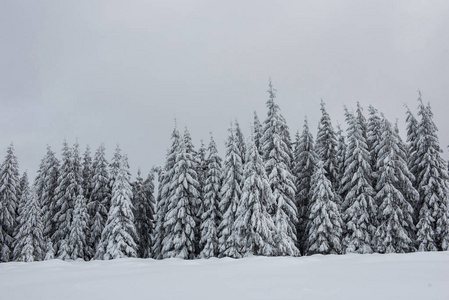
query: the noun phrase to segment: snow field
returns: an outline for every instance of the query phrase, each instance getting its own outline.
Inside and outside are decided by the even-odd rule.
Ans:
[[[230,258],[201,260],[189,260],[173,259],[161,260],[124,258],[108,261],[77,261],[67,262],[56,260],[28,263],[0,263],[0,281],[1,299],[43,299],[47,300],[132,299],[216,299],[258,299],[305,299],[309,300],[320,299],[346,300],[357,299],[372,300],[405,299],[449,299],[449,252],[427,252],[406,254],[332,255],[317,255],[296,258],[288,257],[251,257],[235,260]]]

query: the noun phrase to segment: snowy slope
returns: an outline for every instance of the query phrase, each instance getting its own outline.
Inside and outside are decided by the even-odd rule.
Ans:
[[[0,299],[43,299],[47,300],[74,299],[195,299],[332,299],[377,299],[449,299],[449,251],[436,253],[415,253],[411,254],[323,256],[318,255],[298,258],[282,257],[273,258],[259,257],[251,257],[238,260],[228,259],[217,259],[188,261],[172,259],[162,261],[134,259],[122,259],[110,261],[76,262],[65,262],[58,260],[30,263],[0,263]]]

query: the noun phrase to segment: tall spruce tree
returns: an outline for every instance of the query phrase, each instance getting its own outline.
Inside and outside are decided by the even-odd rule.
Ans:
[[[156,219],[153,242],[152,252],[154,258],[158,259],[162,259],[165,254],[162,248],[162,242],[166,234],[166,228],[164,224],[164,220],[167,210],[169,199],[174,193],[177,186],[171,186],[171,181],[175,173],[174,165],[175,166],[177,152],[180,145],[180,136],[179,132],[175,126],[171,136],[172,142],[171,148],[169,149],[164,167],[159,170],[158,175],[159,184],[156,205]]]
[[[244,255],[252,254],[257,255],[273,255],[278,252],[274,237],[277,229],[270,215],[267,210],[268,205],[273,202],[273,197],[268,177],[265,172],[263,161],[259,154],[253,136],[249,144],[244,170],[245,178],[241,199],[238,206],[236,214],[236,219],[233,227],[232,234],[236,236],[237,243],[241,254]]]
[[[6,156],[4,161],[0,168],[0,242],[1,240],[0,248],[0,261],[6,262],[11,260],[14,247],[14,236],[17,225],[17,217],[19,185],[19,168],[13,145],[12,143],[8,148]]]
[[[203,198],[204,211],[202,215],[200,228],[201,232],[201,238],[200,242],[203,246],[200,255],[201,258],[218,257],[218,229],[220,213],[219,212],[220,194],[222,170],[222,161],[218,153],[215,142],[212,136],[208,148],[208,152],[207,165]]]
[[[338,204],[341,211],[341,207],[344,196],[343,179],[345,166],[346,152],[346,144],[345,137],[342,130],[340,124],[337,127],[337,138],[338,144],[337,142],[336,156],[337,184],[335,189],[339,197]]]
[[[76,198],[80,195],[83,195],[82,184],[82,176],[81,159],[79,155],[79,146],[77,141],[73,147],[73,150],[70,149],[66,141],[64,141],[63,148],[63,156],[55,199],[55,213],[53,219],[56,229],[52,237],[52,241],[55,248],[56,256],[62,259],[70,259],[70,251],[68,245]]]
[[[109,166],[109,180],[110,190],[112,191],[116,178],[117,177],[120,170],[120,165],[122,160],[122,156],[120,146],[117,144],[115,151]]]
[[[219,204],[219,208],[222,218],[219,227],[219,257],[234,257],[232,258],[242,257],[237,245],[236,236],[232,234],[232,230],[235,221],[237,208],[241,197],[243,182],[243,172],[242,153],[238,147],[234,127],[231,126],[226,144],[226,151],[223,169],[223,180],[220,193],[221,195],[221,200]]]
[[[29,184],[27,171],[25,171],[20,178],[19,183],[19,185],[17,191],[17,198],[19,202],[22,196],[22,194],[26,188]]]
[[[318,159],[315,149],[314,140],[312,135],[309,130],[307,118],[304,120],[303,130],[300,137],[298,132],[296,136],[295,161],[295,167],[294,172],[296,176],[296,194],[295,198],[299,217],[297,235],[298,233],[299,250],[304,254],[306,250],[306,243],[307,235],[306,228],[308,220],[309,197],[311,189],[311,179],[314,173]]]
[[[372,183],[373,187],[376,187],[379,175],[380,176],[377,166],[377,161],[379,149],[379,145],[381,141],[382,132],[381,131],[381,123],[382,121],[377,110],[373,106],[369,106],[368,110],[369,114],[367,132],[367,141],[368,149],[370,156],[370,160],[372,172]],[[381,203],[376,203],[379,205]]]
[[[408,107],[406,113],[407,131],[407,161],[409,170],[411,171],[415,179],[414,184],[415,188],[418,188],[418,183],[417,181],[419,177],[420,170],[418,158],[419,139],[418,126],[418,122],[416,118]],[[415,213],[419,213],[419,207],[415,205]]]
[[[170,180],[170,185],[176,188],[168,200],[167,211],[164,220],[165,234],[162,244],[162,250],[165,259],[173,257],[187,259],[193,259],[196,255],[196,229],[197,225],[195,220],[199,199],[199,194],[195,160],[194,154],[189,148],[187,135],[188,131],[186,130],[185,138],[181,140],[177,149],[174,167],[175,172]]]
[[[316,168],[311,180],[311,184],[309,210],[306,232],[307,232],[306,251],[307,254],[341,254],[343,249],[342,244],[342,228],[343,224],[339,208],[337,203],[338,197],[330,181],[327,177],[323,162],[319,160]]]
[[[36,197],[42,208],[43,235],[47,242],[50,240],[56,229],[55,226],[55,221],[53,220],[55,212],[55,201],[56,189],[58,185],[59,169],[60,164],[54,153],[48,145],[47,147],[47,152],[40,165],[35,180],[35,189]]]
[[[254,110],[254,114],[253,131],[255,143],[259,153],[263,158],[263,151],[262,146],[263,146],[261,142],[263,137],[263,127],[260,121],[256,112]]]
[[[89,220],[88,224],[89,228],[88,243],[87,242],[88,252],[88,257],[94,257],[98,247],[104,227],[106,223],[110,204],[111,195],[110,182],[108,168],[108,163],[105,156],[105,148],[103,144],[101,144],[95,154],[92,169],[92,182],[90,196],[88,200],[87,208],[89,215]]]
[[[400,141],[390,122],[385,119],[381,123],[380,132],[382,132],[376,158],[376,167],[379,171],[379,175],[377,183],[377,192],[375,199],[379,206],[379,225],[375,234],[375,239],[377,247],[377,251],[381,253],[401,253],[413,251],[413,236],[409,235],[414,231],[413,213],[413,209],[407,196],[411,194],[418,195],[410,180],[411,174],[409,171],[400,146]]]
[[[373,253],[373,237],[376,230],[377,222],[377,207],[374,198],[375,192],[372,186],[372,173],[369,154],[363,127],[364,126],[363,119],[359,115],[355,116],[346,110],[346,119],[348,123],[348,143],[343,181],[345,184],[344,189],[346,193],[343,205],[344,212],[343,219],[345,224],[346,232],[344,239],[344,244],[346,253]]]
[[[418,125],[418,142],[417,161],[419,168],[419,172],[417,181],[418,185],[418,191],[420,195],[420,200],[418,206],[420,210],[419,216],[417,237],[419,250],[433,250],[427,246],[433,240],[438,250],[443,250],[443,244],[447,246],[449,221],[447,211],[449,209],[448,200],[449,193],[448,178],[446,163],[441,157],[441,151],[437,135],[437,128],[433,121],[433,116],[430,105],[425,106],[422,101],[422,96],[419,91],[419,114],[421,119]],[[429,224],[430,228],[428,230],[424,224]],[[425,240],[429,238],[429,243]]]
[[[83,184],[82,186],[84,194],[83,194],[85,199],[90,199],[93,187],[93,170],[92,159],[90,149],[90,147],[86,145],[86,149],[84,153],[82,166],[82,170]]]
[[[75,205],[73,213],[73,220],[71,224],[70,233],[68,243],[69,254],[70,258],[74,260],[78,259],[87,260],[90,258],[88,243],[88,225],[89,217],[87,209],[87,205],[85,197],[82,195],[78,195],[75,201]]]
[[[326,110],[324,101],[321,99],[321,111],[322,115],[318,127],[315,150],[318,156],[324,164],[324,168],[326,172],[326,175],[329,179],[334,189],[337,189],[338,182],[337,159],[337,137],[333,127],[331,121],[330,117]]]
[[[137,175],[136,180],[133,184],[133,202],[134,210],[135,224],[137,235],[138,249],[137,256],[141,258],[148,258],[150,253],[151,241],[152,223],[151,200],[148,196],[144,189],[144,181],[141,176],[141,172],[139,168]]]
[[[17,231],[15,235],[15,243],[13,255],[15,261],[30,262],[35,261],[39,261],[44,259],[45,244],[43,234],[43,223],[42,223],[40,206],[35,194],[30,188],[27,179],[24,179],[24,183],[23,190],[18,209],[18,222]]]
[[[144,180],[142,188],[146,203],[146,217],[149,221],[149,228],[148,226],[149,234],[148,247],[143,254],[144,257],[153,257],[152,249],[154,241],[155,216],[156,202],[154,195],[155,191],[154,181],[155,179],[155,174],[157,171],[154,166],[149,173],[146,179]]]
[[[266,121],[264,123],[264,129],[262,137],[262,147],[264,155],[265,167],[272,193],[273,199],[264,204],[269,208],[274,207],[271,211],[275,225],[277,229],[275,239],[277,247],[277,255],[284,255],[295,256],[299,255],[299,251],[297,247],[297,232],[296,227],[298,223],[297,213],[297,208],[295,202],[295,178],[292,168],[292,159],[293,155],[290,143],[288,131],[288,127],[280,112],[279,106],[275,103],[276,91],[273,87],[270,80],[268,92],[269,96],[267,103],[268,112]]]
[[[132,188],[130,182],[130,176],[127,155],[121,155],[112,191],[111,205],[108,214],[108,218],[102,234],[100,244],[98,248],[97,257],[106,260],[127,257],[137,257],[137,246],[135,241],[137,236],[134,220],[132,200]]]
[[[242,132],[239,124],[237,120],[235,122],[235,135],[237,146],[241,155],[243,164],[245,163],[246,151],[246,145],[243,133]]]

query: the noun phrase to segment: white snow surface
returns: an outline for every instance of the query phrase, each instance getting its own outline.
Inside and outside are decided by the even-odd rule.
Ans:
[[[188,260],[170,259],[159,261],[148,259],[122,259],[86,262],[80,261],[67,262],[56,260],[28,263],[0,263],[0,299],[44,299],[48,300],[91,299],[215,299],[309,299],[346,299],[377,299],[449,299],[449,251],[405,254],[360,254],[299,257],[249,257],[237,260],[231,259]]]

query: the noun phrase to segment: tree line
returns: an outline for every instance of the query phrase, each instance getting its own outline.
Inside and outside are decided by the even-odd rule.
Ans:
[[[195,150],[189,131],[185,129],[183,135],[174,127],[165,164],[151,170],[145,180],[139,171],[135,181],[131,179],[127,157],[117,146],[110,163],[106,158],[105,148],[102,144],[92,158],[89,146],[82,156],[77,142],[71,148],[65,140],[60,160],[49,146],[34,180],[30,184],[26,172],[21,176],[12,144],[0,169],[0,258],[3,262],[44,260],[56,258],[67,260],[113,259],[123,257],[135,257],[160,259],[176,257],[186,259],[218,257],[240,258],[248,255],[293,256],[318,254],[373,253],[396,253],[449,250],[449,192],[447,163],[443,160],[430,105],[423,102],[420,92],[418,99],[418,118],[406,107],[407,138],[405,142],[401,139],[397,123],[392,123],[381,113],[370,105],[367,118],[359,102],[354,113],[345,107],[346,135],[339,125],[335,131],[323,101],[316,140],[312,135],[306,118],[301,133],[297,132],[293,141],[287,124],[275,100],[277,92],[269,82],[266,120],[262,123],[255,112],[250,136],[245,139],[237,121],[229,128],[224,159],[220,158],[212,134],[207,148],[203,143]],[[157,177],[157,192],[154,184]]]

